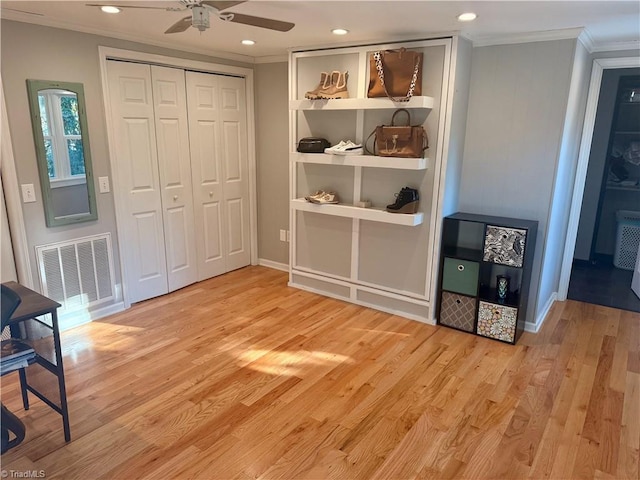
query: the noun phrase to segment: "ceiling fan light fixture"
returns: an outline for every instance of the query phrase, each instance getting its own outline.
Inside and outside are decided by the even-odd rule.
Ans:
[[[472,12],[461,13],[457,18],[459,22],[467,22],[475,20],[477,18],[477,14],[476,14]]]
[[[349,31],[345,29],[341,28],[334,28],[336,29],[332,29],[331,32],[336,35],[346,35]]]
[[[101,6],[101,10],[106,13],[116,14],[121,12],[121,9],[117,7],[108,5],[104,5],[106,6]]]
[[[256,42],[252,40],[248,39],[246,39],[241,41],[241,43],[244,45],[255,45]]]
[[[210,27],[210,20],[209,13],[205,7],[192,7],[192,26],[198,29],[201,33]]]

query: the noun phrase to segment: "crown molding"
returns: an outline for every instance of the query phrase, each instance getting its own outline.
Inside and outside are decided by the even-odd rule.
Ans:
[[[595,46],[591,52],[592,53],[598,52],[615,51],[636,50],[640,50],[640,40],[636,40],[632,41],[620,42],[615,42],[603,43]]]
[[[280,63],[288,63],[288,57],[287,53],[282,55],[273,55],[257,57],[254,58],[254,64]]]
[[[580,28],[563,29],[546,31],[532,32],[505,35],[487,36],[482,37],[469,35],[469,39],[473,42],[473,47],[479,47],[500,45],[537,42],[557,40],[574,39],[578,38],[584,30],[581,26]]]
[[[533,32],[522,34],[503,35],[480,37],[466,35],[467,38],[472,41],[474,47],[491,46],[509,44],[526,43],[557,40],[572,39],[577,38],[578,41],[582,43],[589,53],[613,51],[640,50],[640,40],[617,42],[596,43],[587,29],[582,27],[578,28]]]
[[[592,53],[616,51],[640,50],[640,40],[626,41],[614,42],[596,43],[590,34],[586,29],[579,35],[578,39],[585,47],[590,54]]]
[[[578,41],[585,47],[588,53],[592,53],[593,52],[595,47],[595,43],[592,36],[591,35],[585,28],[580,34],[578,37]]]

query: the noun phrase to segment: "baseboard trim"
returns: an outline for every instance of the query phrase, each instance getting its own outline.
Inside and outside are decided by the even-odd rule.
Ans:
[[[552,307],[558,296],[557,292],[553,292],[550,296],[547,302],[540,313],[536,319],[535,324],[529,322],[525,322],[525,331],[533,333],[538,333],[550,311]]]
[[[436,324],[435,320],[430,318],[414,314],[393,308],[389,308],[375,304],[352,298],[347,298],[342,296],[294,282],[288,282],[288,286],[323,296],[339,300],[386,313],[402,317],[408,319],[435,326]]]
[[[113,304],[90,311],[82,310],[78,310],[66,312],[60,311],[58,315],[59,317],[60,330],[64,331],[93,321],[125,310],[123,301]]]
[[[258,265],[279,270],[286,272],[289,272],[289,265],[287,264],[282,263],[269,260],[265,259],[260,259],[259,257],[258,261]]]

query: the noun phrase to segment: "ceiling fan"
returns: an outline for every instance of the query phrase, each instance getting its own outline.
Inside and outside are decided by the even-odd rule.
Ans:
[[[225,10],[232,7],[246,2],[248,0],[238,1],[218,1],[196,0],[179,0],[180,7],[164,7],[142,6],[111,4],[85,4],[92,7],[114,6],[121,9],[133,8],[142,9],[156,9],[170,11],[191,11],[191,15],[183,18],[167,29],[164,33],[166,34],[177,33],[186,31],[189,27],[193,27],[202,32],[210,27],[210,14],[212,13],[219,19],[223,21],[248,25],[282,32],[286,32],[292,29],[296,25],[288,22],[226,11]]]

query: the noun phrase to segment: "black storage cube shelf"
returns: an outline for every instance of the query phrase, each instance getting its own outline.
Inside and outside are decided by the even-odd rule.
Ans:
[[[505,342],[515,344],[524,329],[538,222],[511,218],[462,213],[458,213],[444,218],[443,222],[437,314],[438,324]],[[498,277],[506,277],[501,289],[498,285]]]

